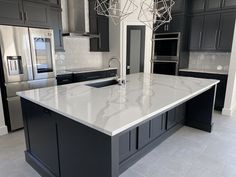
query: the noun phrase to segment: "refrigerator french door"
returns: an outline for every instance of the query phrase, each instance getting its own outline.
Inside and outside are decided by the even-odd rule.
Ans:
[[[10,26],[0,25],[0,33],[1,67],[4,76],[1,76],[1,90],[3,99],[5,120],[9,130],[10,131],[16,130],[23,127],[23,121],[21,109],[20,98],[16,94],[16,92],[21,91],[55,85],[56,81],[55,79],[54,56],[54,51],[53,34],[52,30],[48,29],[37,29],[22,27],[16,27]]]

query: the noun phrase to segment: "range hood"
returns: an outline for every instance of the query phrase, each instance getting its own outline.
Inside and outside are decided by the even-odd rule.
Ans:
[[[98,38],[101,36],[98,34],[91,34],[89,31],[89,5],[88,0],[69,0],[67,1],[68,13],[68,31],[63,33],[63,36],[68,37],[85,37],[94,38]]]

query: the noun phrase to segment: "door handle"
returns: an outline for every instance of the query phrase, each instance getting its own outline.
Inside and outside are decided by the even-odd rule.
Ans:
[[[128,71],[130,68],[129,64],[127,67]]]
[[[200,37],[199,42],[199,48],[201,48],[202,36],[202,32],[200,32],[200,34],[199,39]]]

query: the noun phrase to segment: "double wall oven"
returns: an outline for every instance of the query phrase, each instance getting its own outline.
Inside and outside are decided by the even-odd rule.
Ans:
[[[16,92],[26,90],[45,87],[55,85],[56,81],[55,79],[54,48],[53,31],[49,29],[42,29],[21,27],[17,27],[0,25],[0,42],[1,56],[0,54],[2,71],[1,76],[1,90],[3,97],[3,101],[5,118],[9,131],[12,131],[23,127],[22,113],[21,110],[20,98],[16,94]]]
[[[180,33],[165,33],[161,34],[158,34],[154,35],[153,44],[153,55],[152,59],[153,67],[153,71],[154,73],[175,75],[178,73],[178,69],[180,50]]]

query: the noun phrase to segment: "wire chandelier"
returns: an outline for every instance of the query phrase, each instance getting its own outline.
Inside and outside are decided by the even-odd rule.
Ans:
[[[174,0],[141,0],[140,7],[141,7],[138,16],[138,20],[143,23],[150,28],[155,31],[161,26],[166,23],[169,23],[172,19],[171,12],[172,8],[175,3]],[[95,10],[99,16],[100,15],[106,16],[111,18],[114,24],[119,24],[119,23],[138,9],[138,5],[135,2],[135,0],[96,0],[95,6]],[[120,1],[124,2],[124,6],[123,4],[121,5]]]
[[[141,2],[141,8],[138,17],[139,21],[140,21],[150,28],[154,31],[155,31],[161,26],[166,23],[169,23],[172,19],[171,11],[174,4],[175,4],[174,0],[156,0],[152,1],[148,0],[143,0],[142,4]]]
[[[119,0],[96,0],[95,9],[96,10],[98,15],[101,15],[109,17],[113,20],[113,23],[117,25],[118,24],[128,16],[132,14],[138,7],[134,2],[134,0],[125,0],[127,1],[123,4],[125,5],[121,7]]]

